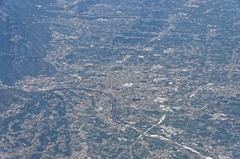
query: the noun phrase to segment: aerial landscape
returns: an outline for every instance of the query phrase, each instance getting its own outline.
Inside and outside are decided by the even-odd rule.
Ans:
[[[240,0],[0,0],[0,159],[240,159],[240,4]]]

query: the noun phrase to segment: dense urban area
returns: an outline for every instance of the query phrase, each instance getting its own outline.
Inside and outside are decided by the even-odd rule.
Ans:
[[[117,0],[20,0],[0,0],[0,159],[179,159],[235,159],[240,158],[240,18],[240,2],[236,0]]]

